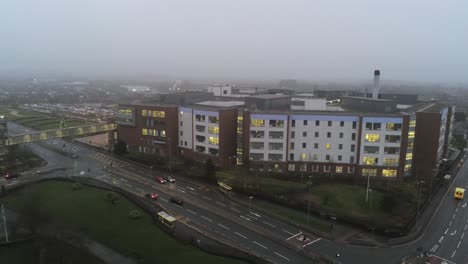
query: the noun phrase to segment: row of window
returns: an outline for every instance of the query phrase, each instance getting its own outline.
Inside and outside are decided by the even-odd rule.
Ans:
[[[144,119],[145,126],[151,127],[158,126],[164,126],[165,124],[165,122],[161,120],[153,119]]]
[[[212,155],[217,155],[219,154],[219,150],[217,149],[212,148],[208,148],[208,153]],[[206,147],[204,146],[198,146],[198,144],[195,148],[196,151],[198,152],[205,153],[206,151]]]
[[[209,126],[208,129],[208,133],[217,135],[218,133],[219,135],[219,127],[215,127]],[[205,133],[206,129],[206,126],[200,125],[196,125],[195,128],[196,131],[201,133]]]
[[[251,126],[254,127],[264,127],[266,123],[266,120],[260,119],[252,119],[251,122]],[[284,120],[268,120],[268,123],[270,127],[284,127]],[[355,129],[357,128],[357,122],[353,120],[352,124],[352,128]],[[291,127],[296,127],[296,120],[291,120]],[[308,125],[308,120],[302,120],[303,127]],[[343,121],[339,121],[340,127],[344,127],[345,122]],[[316,120],[315,122],[315,126],[320,126],[320,120]],[[327,121],[328,126],[332,127],[333,122],[334,121]]]
[[[296,127],[296,120],[291,120],[291,127]],[[308,126],[308,120],[302,120],[302,125],[304,126]],[[352,123],[352,128],[355,129],[356,129],[357,125],[357,123],[358,122],[354,121]],[[345,122],[343,121],[339,121],[339,123],[340,127],[344,127]],[[320,126],[320,120],[315,120],[315,126]],[[327,121],[328,126],[331,127],[333,125],[333,121],[329,121],[331,120]]]
[[[384,166],[398,166],[399,162],[399,158],[384,158],[383,163]],[[379,160],[377,157],[372,157],[364,156],[363,159],[363,164],[368,165],[377,165]]]
[[[283,133],[282,131],[269,131],[269,138],[274,139],[282,139],[284,134]],[[250,133],[250,137],[253,138],[265,138],[265,131],[261,131],[251,130]]]
[[[378,146],[364,146],[364,154],[379,154],[380,152],[380,147]],[[398,147],[384,147],[384,154],[399,154],[400,150],[400,148]]]
[[[399,143],[401,140],[401,136],[399,135],[385,135],[385,142],[388,143]],[[381,135],[379,134],[365,134],[365,141],[368,142],[380,142]]]
[[[365,129],[368,130],[381,130],[382,123],[372,122],[366,122],[365,125]],[[400,123],[386,123],[386,130],[393,131],[400,131],[402,127],[402,124]]]
[[[301,153],[300,156],[300,161],[306,161],[311,160],[316,161],[319,159],[319,155],[317,154],[311,154],[309,160],[306,153]],[[325,160],[328,161],[334,161],[331,155],[327,154],[325,156]],[[290,153],[292,154],[289,154],[289,160],[291,161],[295,161],[295,157],[294,153]],[[342,155],[337,155],[337,160],[335,161],[343,161],[343,159]],[[349,163],[354,163],[354,156],[350,156],[349,161]]]
[[[206,122],[207,119],[208,121],[210,123],[219,123],[219,118],[215,116],[208,116],[208,119],[205,115],[197,114],[195,116],[195,120],[199,122]]]
[[[308,165],[306,164],[298,164],[298,166],[295,165],[297,164],[288,164],[288,171],[296,171],[296,167],[298,167],[299,171],[304,172],[309,171],[308,169]],[[314,172],[318,172],[319,170],[319,166],[321,165],[312,164],[314,165],[310,165],[311,170],[310,171]],[[343,166],[335,166],[335,173],[343,173]],[[326,172],[331,172],[331,166],[329,165],[323,165],[323,171]],[[348,167],[348,173],[354,173],[354,167]]]
[[[351,140],[356,140],[356,133],[351,133]],[[295,131],[291,131],[291,138],[296,138]],[[314,135],[315,138],[317,138],[321,135],[320,134],[319,132],[315,132]],[[331,138],[332,136],[332,132],[327,132],[327,138]],[[343,132],[339,132],[339,138],[344,138],[344,134]],[[307,137],[307,131],[303,131],[302,136],[303,137]]]
[[[208,137],[208,140],[209,144],[215,145],[219,145],[219,138],[217,137],[210,137],[212,136]],[[206,137],[204,136],[198,135],[197,134],[195,138],[196,142],[203,143],[207,142],[206,141]]]
[[[161,111],[145,110],[141,110],[141,115],[144,117],[152,117],[161,118],[165,118],[165,111]]]
[[[397,170],[393,169],[383,169],[382,172],[382,176],[385,177],[396,177],[397,175]],[[363,169],[362,170],[362,176],[377,176],[377,174],[378,170],[376,169],[365,168]]]
[[[142,129],[142,135],[147,136],[154,136],[165,137],[166,135],[166,134],[165,130],[149,129]]]

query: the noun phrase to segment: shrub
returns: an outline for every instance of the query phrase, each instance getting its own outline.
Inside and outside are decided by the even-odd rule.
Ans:
[[[140,211],[136,210],[132,210],[131,212],[130,210],[128,217],[131,219],[138,219],[142,217],[142,215]]]
[[[116,194],[113,192],[107,192],[105,196],[106,200],[110,201],[112,204],[116,204],[115,203],[120,197]]]
[[[80,190],[84,187],[79,183],[73,183],[72,185],[72,189],[75,190]]]

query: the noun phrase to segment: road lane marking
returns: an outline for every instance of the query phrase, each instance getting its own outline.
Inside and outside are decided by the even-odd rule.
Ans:
[[[248,221],[252,221],[250,219],[241,215],[240,217],[243,218]]]
[[[457,245],[457,249],[458,249],[461,243],[461,241],[459,241]]]
[[[256,220],[258,220],[260,219],[252,216],[249,217]]]
[[[126,182],[128,181],[122,178],[120,178],[121,181]]]
[[[263,221],[262,220],[263,223],[270,226],[274,228],[276,228],[276,226],[270,223]]]
[[[247,237],[237,232],[234,232],[235,234],[244,238],[245,239],[247,239]]]
[[[302,232],[300,232],[286,239],[287,240],[289,240],[297,236],[302,234]]]
[[[464,228],[464,231],[466,231],[468,224],[466,224]]]
[[[193,195],[198,195],[196,192],[190,191],[190,193],[195,194]]]
[[[258,214],[253,212],[248,212],[253,215],[254,215],[259,218],[262,216]]]
[[[456,212],[458,212],[458,206],[455,211]]]
[[[464,233],[462,233],[461,239],[465,238],[464,237]]]
[[[430,250],[430,252],[435,252],[437,250],[438,246],[438,244],[435,244]]]
[[[319,242],[317,241],[321,240],[321,238],[318,238],[302,246],[303,248],[314,243]]]
[[[200,216],[203,218],[207,220],[208,221],[212,222],[212,220],[204,216]]]
[[[169,201],[163,198],[161,198],[159,199],[165,202],[167,202]]]
[[[290,235],[294,235],[294,234],[284,229],[282,229],[282,231]]]
[[[209,200],[213,200],[211,198],[204,196],[202,196],[203,198]]]
[[[229,208],[232,210],[236,212],[240,213],[242,212],[234,208]]]
[[[179,188],[177,190],[184,193],[187,192]]]
[[[457,230],[456,230],[450,234],[452,235],[450,236],[454,236],[457,232]]]
[[[445,236],[449,230],[449,229],[448,227],[444,233]]]
[[[267,247],[255,241],[253,241],[253,243],[265,249],[269,249]]]
[[[441,243],[442,243],[442,242],[444,238],[444,236],[442,236],[439,240],[438,242]]]
[[[195,191],[195,189],[191,187],[185,187],[188,189],[192,191]]]
[[[451,256],[452,259],[456,253],[456,249]]]
[[[282,255],[276,252],[273,253],[280,257],[288,261],[291,261],[289,259]]]
[[[455,212],[452,217],[452,219],[454,219],[456,215]]]
[[[218,202],[215,203],[221,205],[225,207],[226,205],[222,203]]]
[[[217,224],[220,226],[228,230],[229,230],[231,229],[221,224]]]
[[[452,224],[452,219],[449,224],[450,227]]]
[[[196,215],[197,213],[189,209],[185,209],[191,213]]]

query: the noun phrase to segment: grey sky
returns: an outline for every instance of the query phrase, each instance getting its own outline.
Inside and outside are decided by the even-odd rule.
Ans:
[[[292,78],[313,80],[354,79],[368,79],[374,68],[380,68],[385,79],[433,81],[468,82],[468,1],[458,0],[390,0],[386,1],[366,0],[304,0],[230,0],[149,0],[145,1],[133,0],[4,0],[0,5],[0,75],[16,74],[87,75],[136,75],[140,74],[169,75],[179,78],[275,79]]]

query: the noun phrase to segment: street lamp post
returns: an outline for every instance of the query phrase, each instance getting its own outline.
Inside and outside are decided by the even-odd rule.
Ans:
[[[253,198],[253,196],[250,196],[249,199],[249,210],[251,213],[251,202]]]
[[[370,195],[370,208],[372,211],[372,189],[369,189]]]

